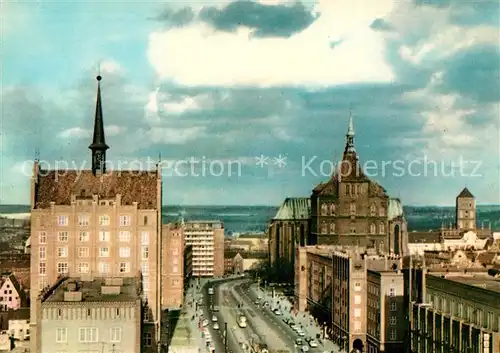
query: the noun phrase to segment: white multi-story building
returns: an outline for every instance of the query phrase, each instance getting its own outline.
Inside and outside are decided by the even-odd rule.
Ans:
[[[191,269],[192,276],[197,277],[218,277],[223,275],[224,271],[224,230],[223,223],[219,221],[189,221],[184,224],[184,233],[185,247],[190,247],[192,256]]]

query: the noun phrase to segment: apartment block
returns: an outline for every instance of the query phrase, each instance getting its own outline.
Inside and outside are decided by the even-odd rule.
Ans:
[[[100,91],[100,76],[99,76],[93,139],[90,146],[92,163],[91,170],[54,170],[44,168],[35,160],[31,185],[31,326],[31,344],[37,348],[38,342],[36,325],[38,316],[37,299],[40,291],[52,286],[61,277],[78,277],[86,275],[104,277],[129,277],[141,273],[143,298],[151,314],[146,316],[145,330],[150,330],[155,342],[158,332],[161,309],[160,271],[162,183],[160,169],[150,170],[106,171],[106,145],[104,132],[103,113]]]
[[[365,352],[372,353],[377,353],[381,352],[390,353],[401,353],[406,351],[408,344],[407,345],[408,322],[406,317],[405,296],[405,285],[404,276],[399,267],[393,270],[376,271],[368,269],[367,273],[366,322],[366,347]]]
[[[191,246],[191,250],[192,256],[191,260],[192,276],[199,277],[219,277],[224,275],[224,227],[222,222],[218,221],[187,221],[184,225],[184,234],[185,246]]]
[[[38,335],[37,346],[34,351],[40,353],[67,352],[114,352],[141,353],[141,343],[146,350],[154,345],[153,337],[148,333],[141,337],[142,307],[140,278],[99,278],[61,278],[52,286],[43,291],[37,299],[37,308],[38,312],[36,329]]]
[[[412,352],[419,353],[500,353],[500,283],[498,270],[481,271],[455,270],[433,272],[424,265],[421,269],[411,270],[411,282],[421,282],[416,287],[419,293],[413,293],[412,298],[410,315],[411,335],[410,342]]]
[[[184,286],[184,242],[183,229],[182,225],[175,223],[171,223],[162,225],[162,275],[162,308],[180,308],[183,302]]]

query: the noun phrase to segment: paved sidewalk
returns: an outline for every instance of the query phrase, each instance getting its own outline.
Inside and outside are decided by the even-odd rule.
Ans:
[[[251,289],[255,295],[260,294],[265,301],[269,301],[271,308],[279,307],[283,313],[283,317],[292,318],[296,324],[301,325],[307,336],[312,337],[317,340],[317,335],[320,334],[323,338],[322,330],[311,315],[307,313],[299,312],[295,314],[291,312],[292,305],[286,297],[280,297],[280,295],[276,294],[274,300],[272,297],[272,292],[268,291],[266,292],[262,289],[258,289],[257,285],[252,285]],[[330,340],[321,338],[321,340],[318,340],[319,344],[319,348],[326,352],[341,352],[340,348],[335,343]]]

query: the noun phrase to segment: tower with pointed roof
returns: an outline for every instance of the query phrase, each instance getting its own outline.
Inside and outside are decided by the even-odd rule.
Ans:
[[[92,172],[94,176],[104,174],[106,171],[106,152],[109,147],[105,141],[105,137],[101,97],[101,93],[100,82],[102,78],[99,74],[96,78],[98,82],[94,126],[93,139],[91,144],[89,148],[92,152]]]
[[[476,209],[475,198],[466,186],[459,194],[456,198],[456,226],[457,230],[462,231],[476,230]]]

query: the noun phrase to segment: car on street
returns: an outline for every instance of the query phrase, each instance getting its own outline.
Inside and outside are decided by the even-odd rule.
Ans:
[[[313,339],[314,340],[310,340],[309,343],[310,347],[312,348],[316,348],[318,347],[318,343],[317,341]]]
[[[302,330],[297,331],[297,333],[300,337],[304,337],[305,336],[305,332],[301,329]]]
[[[263,298],[261,294],[259,294],[257,298],[257,299],[261,300]]]
[[[267,301],[265,301],[262,306],[265,307],[263,308],[269,307],[269,302]]]
[[[212,317],[212,321],[215,322],[217,322],[218,321],[217,316],[213,315]]]
[[[296,332],[297,332],[301,329],[300,326],[295,324],[296,325],[292,325],[291,328]]]
[[[301,351],[305,353],[305,352],[309,352],[309,347],[305,345],[304,344],[301,348]]]
[[[258,306],[260,303],[260,301],[259,300],[255,300],[254,304]]]
[[[278,316],[281,316],[282,314],[282,313],[279,309],[275,309],[277,310],[274,310],[274,314]]]
[[[295,344],[298,346],[302,346],[303,344],[303,343],[302,339],[298,338],[295,340]]]
[[[305,341],[308,343],[312,340],[314,339],[310,337],[306,337],[308,338],[305,338]]]
[[[214,292],[213,288],[208,288],[208,293],[209,295],[213,295],[214,293]]]
[[[288,321],[288,325],[291,327],[295,326],[295,321],[294,323],[293,319],[291,319]]]
[[[209,324],[208,320],[204,319],[206,320],[203,320],[202,325],[203,327],[207,327]]]
[[[213,329],[215,330],[219,330],[219,326],[217,322],[216,321],[213,325]]]
[[[214,306],[213,309],[214,312],[219,312],[219,307],[218,306]]]

